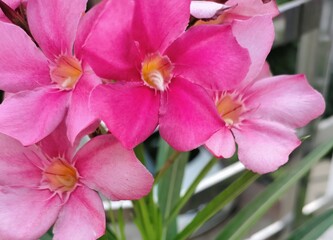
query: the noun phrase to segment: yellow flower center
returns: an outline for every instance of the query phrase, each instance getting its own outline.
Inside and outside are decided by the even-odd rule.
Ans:
[[[82,75],[82,68],[81,64],[79,60],[72,56],[64,55],[60,55],[56,60],[56,62],[51,65],[50,69],[50,73],[52,81],[58,84],[59,88],[63,90],[70,90],[74,88],[79,79]]]
[[[234,124],[238,123],[240,120],[240,116],[242,112],[242,103],[241,103],[233,98],[233,97],[229,95],[225,95],[220,98],[216,103],[217,110],[221,117],[223,119],[227,126],[231,126]]]
[[[167,56],[162,56],[157,53],[153,53],[155,54],[151,54],[147,55],[142,64],[142,66],[141,75],[145,85],[151,88],[153,88],[157,90],[162,91],[166,90],[171,80],[172,76],[173,66],[170,60]]]
[[[51,164],[45,169],[44,174],[44,180],[48,185],[51,191],[65,192],[73,190],[76,185],[78,181],[78,175],[76,169],[61,158],[55,158]]]

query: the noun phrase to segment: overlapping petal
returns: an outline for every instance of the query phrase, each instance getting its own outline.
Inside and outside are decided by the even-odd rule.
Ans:
[[[325,103],[323,98],[320,93],[313,89],[307,81],[304,75],[298,74],[300,75],[284,75],[263,79],[256,82],[248,91],[248,97],[246,101],[247,105],[257,109],[254,114],[261,117],[282,123],[293,128],[297,128],[305,126],[310,121],[322,114],[325,108]]]
[[[233,33],[237,40],[240,45],[248,50],[251,60],[251,64],[248,72],[245,79],[242,81],[242,85],[245,85],[254,80],[263,67],[268,54],[270,51],[273,44],[275,34],[273,22],[271,16],[262,16],[260,17],[253,17],[245,21],[235,20],[232,25],[232,29]]]
[[[24,145],[30,145],[41,140],[52,132],[57,127],[64,117],[67,110],[68,94],[67,92],[63,92],[49,88],[39,88],[32,91],[23,91],[15,94],[5,99],[3,103],[0,106],[0,132],[1,132],[19,140]]]
[[[80,149],[75,158],[75,165],[82,177],[82,182],[89,187],[101,192],[107,197],[113,200],[119,200],[138,199],[148,194],[152,186],[153,178],[151,175],[136,157],[132,150],[128,150],[122,146],[122,144],[110,135],[105,135],[94,138],[86,144],[84,148]]]
[[[30,90],[51,83],[51,80],[49,74],[49,69],[47,60],[41,51],[36,46],[28,35],[20,28],[15,25],[8,23],[0,22],[0,31],[1,35],[0,42],[0,47],[1,51],[0,58],[0,74],[1,78],[0,83],[0,89],[9,92],[16,92],[24,90]]]
[[[233,35],[231,26],[227,25],[207,25],[203,26],[196,26],[191,28],[171,45],[165,52],[175,65],[174,75],[181,76],[193,82],[211,89],[219,90],[227,90],[236,86],[246,75],[249,69],[250,61],[247,50],[240,46]]]
[[[87,188],[83,186],[84,187],[78,187],[71,195],[69,199],[60,211],[59,216],[54,226],[53,232],[54,234],[54,240],[58,240],[69,239],[73,240],[92,239],[97,239],[103,235],[105,231],[105,217],[103,205],[101,200],[97,193],[92,190]]]
[[[239,159],[245,166],[247,168],[255,172],[262,174],[274,171],[287,162],[290,154],[295,148],[299,146],[301,142],[297,137],[294,130],[281,124],[262,120],[250,120],[243,122],[240,128],[234,128],[233,131],[238,147],[238,153]]]
[[[90,72],[86,72],[80,79],[78,83],[72,93],[67,118],[66,120],[68,128],[67,133],[69,139],[72,144],[74,144],[75,140],[86,133],[89,133],[90,130],[94,130],[98,126],[99,122],[97,118],[93,112],[88,108],[90,94],[93,88],[102,81],[90,70]],[[88,130],[87,132],[84,130]]]
[[[158,114],[160,102],[160,95],[153,90],[145,86],[134,83],[125,83],[117,83],[97,86],[95,90],[93,90],[91,98],[91,110],[96,112],[97,116],[105,122],[111,133],[119,139],[127,148],[131,149],[143,141],[150,136],[157,126],[158,122]]]
[[[48,230],[55,221],[62,205],[59,198],[56,196],[51,198],[52,193],[48,190],[38,190],[26,188],[13,188],[0,186],[0,239],[9,239],[13,240],[30,239],[38,239]]]
[[[132,16],[134,8],[134,2],[130,0],[113,0],[111,1],[107,1],[101,8],[100,13],[94,24],[91,32],[87,38],[84,48],[84,57],[92,67],[97,74],[102,77],[113,80],[136,80],[140,79],[140,75],[137,69],[141,68],[139,61],[140,56],[136,45],[132,38],[131,34]]]
[[[71,54],[73,50],[73,46],[75,39],[80,18],[85,12],[87,0],[70,0],[72,1],[64,0],[51,1],[37,0],[29,0],[27,6],[27,16],[30,29],[34,38],[44,53],[51,61],[61,54]]]
[[[278,16],[279,12],[276,1],[272,0],[266,3],[263,2],[265,1],[257,0],[228,0],[225,4],[231,6],[236,5],[236,7],[227,12],[236,15],[249,17],[256,16],[260,16],[265,15],[273,17]]]
[[[203,144],[212,134],[220,129],[221,124],[221,120],[218,115],[214,104],[211,100],[206,91],[201,87],[181,78],[174,78],[173,83],[168,90],[163,96],[160,112],[160,125],[159,130],[162,137],[174,148],[180,151],[187,151],[195,148]]]
[[[222,128],[210,137],[205,143],[206,148],[214,155],[217,157],[228,158],[232,157],[236,151],[235,142],[234,138],[231,131],[226,127],[222,127]]]
[[[190,0],[184,0],[180,1],[176,0],[167,0],[169,1],[162,0],[142,0],[140,1],[135,1],[135,9],[133,19],[133,36],[135,40],[139,42],[141,49],[145,53],[149,53],[159,51],[161,54],[168,46],[172,42],[180,35],[184,32],[188,24],[190,13]]]

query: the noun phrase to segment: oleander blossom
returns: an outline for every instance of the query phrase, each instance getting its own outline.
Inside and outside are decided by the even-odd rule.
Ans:
[[[101,10],[84,47],[85,57],[96,73],[105,80],[105,84],[97,86],[92,92],[90,106],[105,123],[109,129],[126,147],[131,148],[144,140],[159,126],[160,135],[173,147],[178,150],[186,151],[197,147],[205,142],[211,134],[218,130],[219,117],[211,117],[216,107],[211,103],[207,93],[202,86],[218,89],[222,88],[229,89],[238,83],[246,74],[250,63],[247,51],[239,46],[232,33],[231,25],[219,26],[199,26],[185,31],[190,17],[190,0],[179,1],[175,0],[142,0],[138,1],[126,0],[108,0],[98,6]],[[216,78],[220,81],[210,81]],[[109,24],[114,21],[118,24]]]
[[[86,6],[86,0],[75,0],[71,1],[61,0],[44,1],[40,0],[28,0],[26,8],[27,19],[34,42],[25,31],[13,24],[5,22],[0,22],[0,46],[1,50],[0,63],[0,89],[5,91],[9,95],[0,106],[0,132],[20,140],[23,145],[29,145],[39,141],[52,132],[65,117],[68,128],[67,135],[73,144],[78,135],[82,135],[95,127],[98,123],[97,119],[88,109],[88,97],[93,87],[101,82],[82,58],[82,46],[89,32],[91,21],[90,13],[83,16]]]
[[[64,124],[61,124],[56,131],[37,144],[27,147],[22,146],[19,141],[0,133],[0,168],[2,173],[0,177],[0,239],[9,239],[13,240],[26,239],[38,239],[53,225],[54,239],[96,239],[102,236],[105,230],[105,215],[101,199],[96,191],[113,200],[138,199],[150,192],[153,180],[151,175],[136,157],[133,151],[125,149],[112,135],[102,135],[91,140],[77,151],[77,147],[72,147],[65,134]]]

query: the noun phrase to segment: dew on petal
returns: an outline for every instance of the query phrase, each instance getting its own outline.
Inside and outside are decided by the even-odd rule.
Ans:
[[[167,56],[162,56],[157,53],[153,53],[155,54],[151,54],[147,55],[142,64],[142,68],[141,73],[142,79],[145,85],[149,87],[157,90],[162,91],[166,90],[171,80],[172,76],[173,66],[170,60]]]
[[[74,88],[79,79],[82,75],[82,68],[81,64],[79,60],[72,56],[64,55],[60,55],[56,60],[54,64],[53,62],[50,68],[50,72],[51,78],[54,83],[58,84],[58,87],[62,90],[70,90]]]

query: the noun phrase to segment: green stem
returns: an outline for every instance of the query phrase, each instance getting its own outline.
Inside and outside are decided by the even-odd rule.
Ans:
[[[181,153],[182,152],[174,151],[172,154],[165,163],[159,172],[156,175],[154,183],[155,182],[156,185],[160,180],[161,178],[174,162]]]

